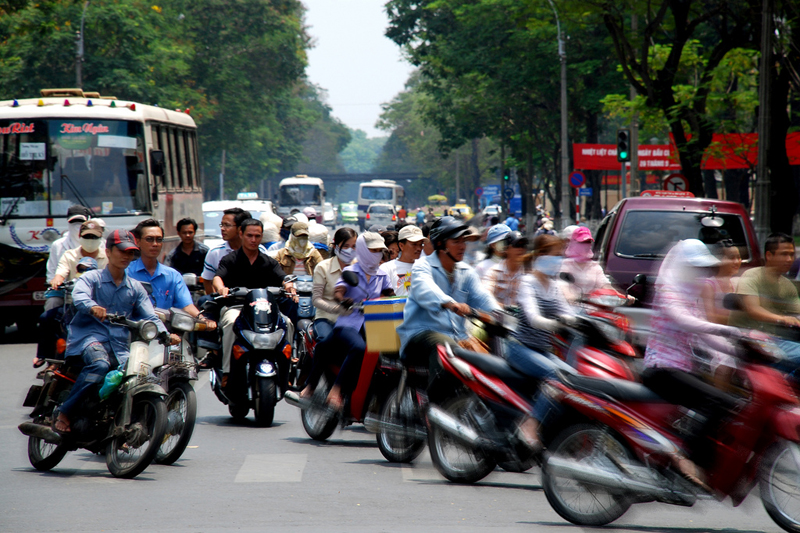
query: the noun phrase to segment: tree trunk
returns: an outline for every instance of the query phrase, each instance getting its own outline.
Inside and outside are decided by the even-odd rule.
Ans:
[[[715,172],[712,170],[702,170],[703,182],[707,198],[718,199],[716,184]]]
[[[771,84],[771,88],[769,118],[770,136],[771,140],[767,155],[771,186],[770,209],[770,227],[772,232],[792,233],[792,227],[793,219],[798,207],[798,194],[787,155],[785,141],[789,126],[789,119],[787,106],[791,79],[788,66],[784,65]]]
[[[479,140],[476,138],[472,138],[471,143],[470,164],[472,179],[470,189],[466,197],[471,199],[471,204],[474,210],[477,210],[480,199],[475,195],[475,191],[480,185],[480,181],[481,175],[479,161]]]

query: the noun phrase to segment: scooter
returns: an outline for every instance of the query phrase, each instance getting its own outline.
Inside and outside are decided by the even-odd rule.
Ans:
[[[713,459],[706,471],[710,494],[682,477],[672,465],[671,457],[679,451],[686,437],[696,433],[698,413],[667,403],[641,384],[620,379],[596,379],[580,376],[561,376],[561,381],[550,381],[544,387],[545,393],[567,409],[562,420],[569,422],[548,447],[550,453],[542,470],[542,485],[549,503],[558,514],[572,523],[585,526],[603,526],[622,516],[632,504],[654,501],[690,507],[699,499],[722,499],[729,495],[734,506],[738,506],[758,482],[765,510],[779,526],[788,531],[799,531],[800,479],[800,402],[783,374],[770,366],[784,356],[763,334],[752,333],[737,342],[743,356],[734,379],[743,405],[726,419],[715,434],[708,436]]]
[[[295,284],[298,300],[297,321],[295,325],[295,331],[292,341],[292,354],[289,381],[290,386],[297,387],[299,383],[303,383],[310,368],[311,359],[308,354],[313,352],[317,337],[309,338],[313,333],[313,323],[315,315],[315,309],[312,303],[313,277],[306,275],[297,277]]]
[[[130,356],[121,369],[121,382],[106,399],[101,399],[97,393],[87,395],[72,421],[69,432],[60,434],[54,430],[58,407],[66,398],[81,369],[62,360],[48,359],[49,366],[42,374],[42,384],[30,387],[22,406],[35,408],[30,416],[33,420],[19,425],[19,430],[28,437],[28,454],[31,465],[37,470],[48,471],[57,466],[68,452],[83,448],[93,453],[105,452],[107,468],[114,477],[133,478],[145,470],[155,457],[163,441],[167,426],[167,408],[164,400],[166,393],[160,384],[161,380],[152,374],[149,362],[151,342],[158,338],[158,327],[151,321],[132,321],[121,315],[107,315],[108,322],[128,328],[131,333]],[[160,342],[168,342],[165,337]]]
[[[218,296],[209,304],[229,307],[241,304],[241,313],[232,327],[235,337],[231,357],[231,366],[227,386],[222,388],[222,369],[216,368],[211,370],[211,386],[218,399],[229,408],[230,415],[237,421],[242,421],[253,408],[257,425],[264,427],[272,426],[275,406],[287,389],[290,361],[292,349],[287,332],[289,326],[279,310],[279,301],[286,294],[283,288],[270,287],[262,289],[231,288],[228,296]]]

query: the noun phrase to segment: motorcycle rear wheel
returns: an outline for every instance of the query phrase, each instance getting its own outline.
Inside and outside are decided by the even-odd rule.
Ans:
[[[167,402],[168,417],[167,432],[155,458],[156,463],[164,465],[173,464],[184,452],[191,438],[195,426],[197,406],[196,394],[192,386],[187,382],[177,382],[171,385]]]
[[[542,471],[542,486],[548,501],[553,509],[562,517],[572,523],[584,526],[603,526],[616,520],[628,510],[631,504],[630,500],[623,495],[609,491],[602,487],[579,482],[569,478],[551,476],[545,467]],[[562,457],[580,461],[585,460],[595,462],[602,459],[612,453],[617,463],[631,463],[632,456],[626,447],[611,435],[597,427],[585,423],[566,428],[557,436],[550,448],[553,457]]]
[[[800,464],[794,457],[800,458],[800,450],[796,443],[784,441],[777,443],[770,448],[761,463],[761,477],[760,484],[761,498],[766,511],[776,524],[786,531],[793,532],[800,532]],[[790,447],[795,447],[794,453]]]
[[[327,440],[333,433],[337,425],[339,418],[338,414],[328,408],[326,400],[330,387],[325,376],[322,376],[312,396],[310,408],[301,409],[301,418],[305,431],[312,439],[322,441]]]
[[[30,463],[36,470],[43,471],[48,471],[57,466],[69,451],[64,444],[54,444],[48,443],[42,439],[35,437],[29,437],[28,444],[28,454]]]
[[[456,483],[474,483],[482,479],[494,470],[496,464],[495,460],[481,451],[467,446],[450,437],[442,430],[433,424],[429,431],[429,445],[432,461],[437,470],[447,479]],[[442,408],[467,426],[472,426],[473,422],[469,413],[475,410],[475,399],[471,396],[458,396],[447,401]]]
[[[276,400],[276,383],[274,378],[257,377],[254,387],[254,412],[256,424],[261,427],[270,427],[273,423]]]
[[[425,445],[425,439],[391,434],[385,431],[380,431],[376,436],[378,446],[381,453],[389,462],[402,463],[408,463],[414,460],[422,451]],[[409,388],[405,388],[402,399],[398,403],[397,398],[398,389],[396,387],[386,399],[381,414],[381,421],[406,427],[413,430],[414,426],[421,425],[422,418],[414,402]]]
[[[135,477],[146,469],[154,459],[164,439],[167,426],[167,408],[163,398],[153,395],[134,397],[131,408],[131,420],[124,433],[111,439],[106,450],[106,461],[109,472],[115,477],[131,479]]]

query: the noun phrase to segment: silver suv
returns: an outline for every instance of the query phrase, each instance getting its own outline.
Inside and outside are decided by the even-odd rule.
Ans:
[[[395,224],[397,220],[396,212],[394,208],[391,204],[374,203],[368,207],[365,219],[365,227],[367,230],[371,226],[375,225],[386,226]]]

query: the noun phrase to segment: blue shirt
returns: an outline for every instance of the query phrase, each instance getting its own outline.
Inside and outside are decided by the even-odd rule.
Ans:
[[[519,223],[516,218],[509,216],[504,222],[505,225],[509,227],[512,231],[518,231],[519,227]]]
[[[183,309],[193,303],[191,295],[180,273],[173,268],[157,263],[155,274],[151,276],[140,257],[128,265],[126,271],[129,276],[137,281],[150,283],[152,288],[151,298],[157,308],[168,310],[172,307]]]
[[[463,262],[455,263],[454,276],[452,284],[436,253],[416,261],[412,269],[411,284],[404,312],[404,323],[397,329],[401,342],[401,353],[411,338],[420,333],[428,331],[436,331],[457,340],[467,339],[466,320],[441,306],[452,302],[465,303],[474,308],[484,311],[491,311],[501,309],[495,298],[483,287],[473,268]]]
[[[145,290],[140,283],[126,274],[118,287],[107,269],[86,272],[78,279],[72,293],[76,314],[68,327],[68,334],[66,356],[80,355],[89,344],[96,342],[109,344],[120,365],[124,363],[129,354],[129,330],[125,326],[111,324],[107,321],[101,322],[91,315],[91,308],[97,306],[104,307],[109,314],[121,314],[132,320],[150,320],[156,323],[160,332],[166,332],[165,327],[156,316],[151,302]]]
[[[384,289],[393,289],[389,276],[386,273],[379,270],[376,274],[372,275],[368,283],[365,274],[358,263],[355,263],[346,267],[343,271],[353,271],[358,275],[359,283],[355,287],[348,285],[341,277],[337,282],[335,287],[346,287],[345,298],[351,298],[355,303],[359,303],[365,300],[379,298]],[[337,319],[335,326],[350,327],[360,331],[365,321],[363,314],[354,312],[348,315],[340,315]]]

